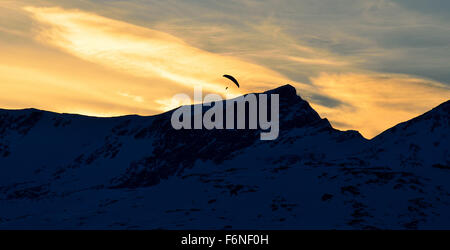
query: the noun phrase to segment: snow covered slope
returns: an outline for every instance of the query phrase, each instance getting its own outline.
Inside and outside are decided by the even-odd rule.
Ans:
[[[280,94],[280,134],[278,140],[261,142],[259,130],[174,130],[170,123],[171,112],[151,117],[129,116],[113,118],[98,118],[54,113],[36,110],[0,110],[0,229],[33,228],[46,229],[53,228],[98,229],[118,228],[167,229],[300,229],[443,228],[450,229],[450,158],[449,154],[450,102],[445,103],[425,114],[388,130],[370,141],[365,139],[357,131],[341,131],[334,129],[326,119],[320,118],[307,102],[297,96],[295,88],[286,85],[268,92]]]

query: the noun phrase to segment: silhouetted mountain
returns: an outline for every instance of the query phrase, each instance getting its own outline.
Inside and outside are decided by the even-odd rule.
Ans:
[[[22,110],[0,110],[0,228],[118,228],[217,229],[226,228],[247,229],[390,228],[450,228],[450,185],[449,128],[450,106],[447,102],[416,118],[393,127],[371,140],[366,140],[357,131],[340,131],[335,129],[303,100],[292,86],[287,85],[264,93],[280,95],[280,131],[278,139],[273,141],[260,141],[261,130],[174,130],[169,122],[173,111],[150,117],[132,116],[101,118],[47,112],[32,109]]]

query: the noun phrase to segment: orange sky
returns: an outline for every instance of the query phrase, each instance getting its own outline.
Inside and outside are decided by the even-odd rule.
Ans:
[[[357,67],[365,59],[340,56],[325,49],[311,46],[299,42],[270,21],[265,21],[256,26],[249,25],[255,33],[246,35],[249,39],[242,39],[242,43],[259,45],[253,36],[272,34],[274,43],[285,43],[287,47],[279,50],[262,49],[244,54],[232,53],[244,45],[237,44],[235,48],[227,47],[227,52],[215,52],[196,40],[202,37],[212,43],[223,43],[219,34],[193,34],[198,38],[190,38],[184,33],[175,31],[171,23],[158,22],[154,25],[138,25],[118,17],[113,19],[115,11],[107,17],[93,11],[62,7],[45,0],[45,6],[31,5],[29,1],[5,1],[0,8],[0,87],[0,108],[25,108],[30,107],[59,112],[77,113],[98,116],[110,116],[130,114],[152,115],[175,107],[180,104],[173,101],[172,96],[178,93],[191,94],[194,86],[201,85],[206,92],[218,93],[226,97],[231,97],[245,93],[265,90],[289,83],[296,87],[299,94],[310,102],[322,117],[327,117],[338,129],[356,129],[369,138],[397,123],[411,118],[450,98],[449,85],[422,77],[399,73],[377,72]],[[290,76],[287,65],[296,65],[299,72],[311,69],[311,73],[298,78]],[[221,77],[224,73],[236,76],[243,86],[239,89],[232,87],[229,81]],[[336,101],[336,106],[323,103],[319,97]],[[271,58],[271,62],[266,61],[261,57]]]

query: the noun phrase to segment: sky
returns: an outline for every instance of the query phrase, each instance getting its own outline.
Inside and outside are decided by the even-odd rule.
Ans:
[[[131,114],[154,115],[181,105],[180,101],[172,98],[175,94],[184,93],[192,95],[194,86],[202,86],[204,93],[216,93],[228,98],[251,92],[260,92],[286,84],[293,85],[301,97],[307,100],[322,117],[328,119],[335,128],[345,130],[352,129],[360,131],[365,138],[371,138],[388,128],[425,112],[450,98],[450,2],[445,0],[184,0],[132,0],[128,1],[108,0],[0,0],[0,109],[36,108],[57,112],[73,113],[96,116],[114,116]],[[241,88],[233,87],[223,74],[233,75],[240,81]]]

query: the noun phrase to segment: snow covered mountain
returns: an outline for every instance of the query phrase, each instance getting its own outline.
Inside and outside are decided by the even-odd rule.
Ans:
[[[322,119],[296,92],[292,86],[286,85],[267,92],[280,94],[280,135],[276,141],[260,141],[258,130],[174,130],[169,122],[173,111],[150,117],[130,116],[111,118],[98,118],[33,110],[0,110],[0,229],[114,229],[118,228],[147,229],[372,229],[450,228],[450,160],[449,151],[450,105],[449,101],[418,117],[389,129],[371,140],[366,140],[357,131],[341,131],[334,129],[326,119]]]

